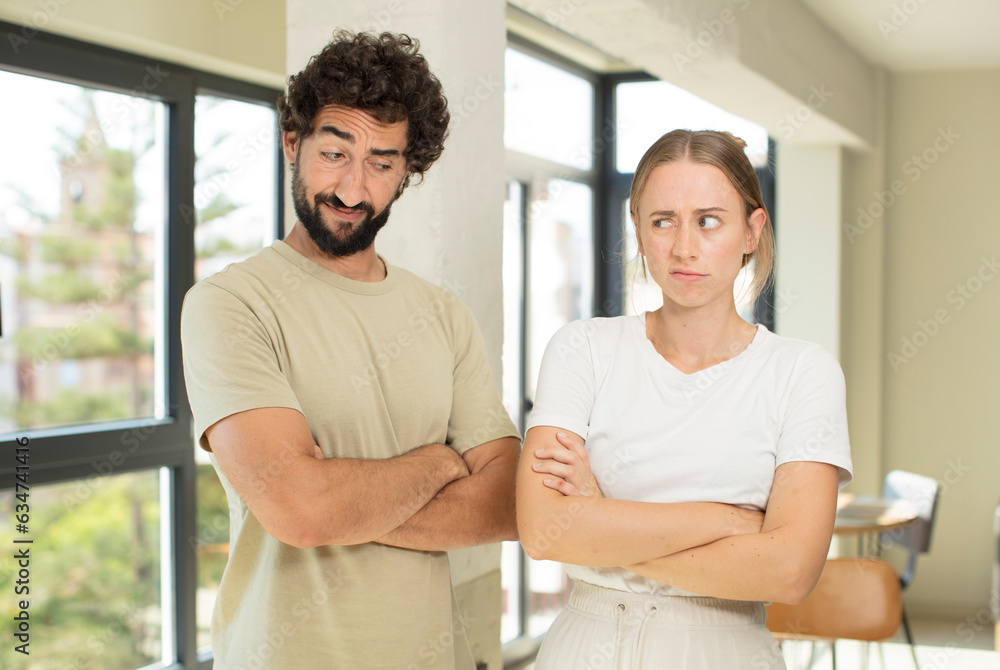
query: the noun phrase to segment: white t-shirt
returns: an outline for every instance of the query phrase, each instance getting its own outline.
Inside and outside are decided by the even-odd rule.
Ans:
[[[837,465],[841,488],[852,479],[843,373],[836,359],[819,345],[779,336],[760,325],[750,345],[731,359],[692,374],[684,374],[667,362],[645,336],[645,315],[575,321],[563,327],[552,337],[542,360],[535,401],[527,428],[546,424],[582,435],[594,474],[605,497],[650,502],[718,502],[765,510],[776,467],[789,461],[816,461]],[[618,568],[597,568],[567,565],[569,576],[601,586],[635,592],[669,595],[694,595]]]

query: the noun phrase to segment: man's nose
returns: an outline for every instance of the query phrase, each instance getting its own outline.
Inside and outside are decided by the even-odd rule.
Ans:
[[[348,207],[352,207],[356,206],[364,201],[365,185],[365,177],[363,166],[360,162],[353,162],[345,168],[337,185],[334,191],[335,195]]]

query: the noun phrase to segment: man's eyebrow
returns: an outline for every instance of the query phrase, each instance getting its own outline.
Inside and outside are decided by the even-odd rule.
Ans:
[[[356,139],[352,133],[342,130],[332,125],[325,125],[320,127],[318,132],[322,133],[331,134],[348,142],[353,145]],[[371,155],[387,157],[396,157],[402,155],[398,149],[384,149],[372,148],[369,153]]]
[[[343,131],[332,125],[325,125],[319,128],[319,133],[324,133],[331,134],[354,145],[355,141],[353,134]]]

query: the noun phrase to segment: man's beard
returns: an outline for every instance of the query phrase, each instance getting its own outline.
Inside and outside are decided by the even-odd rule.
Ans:
[[[300,177],[296,165],[293,171],[293,197],[294,207],[298,220],[302,223],[310,237],[321,251],[331,255],[341,257],[353,255],[370,247],[380,229],[386,224],[394,198],[376,215],[372,203],[362,202],[352,207],[348,207],[333,193],[316,193],[312,207],[310,207],[304,182]],[[345,237],[339,238],[324,225],[321,209],[323,202],[344,210],[364,211],[367,215]],[[342,222],[336,225],[345,230],[350,230],[350,223]]]

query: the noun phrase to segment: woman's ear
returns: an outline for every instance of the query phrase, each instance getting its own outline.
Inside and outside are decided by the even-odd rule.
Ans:
[[[757,248],[762,230],[766,220],[766,214],[764,208],[758,208],[751,213],[747,223],[747,234],[745,254],[752,254]]]

